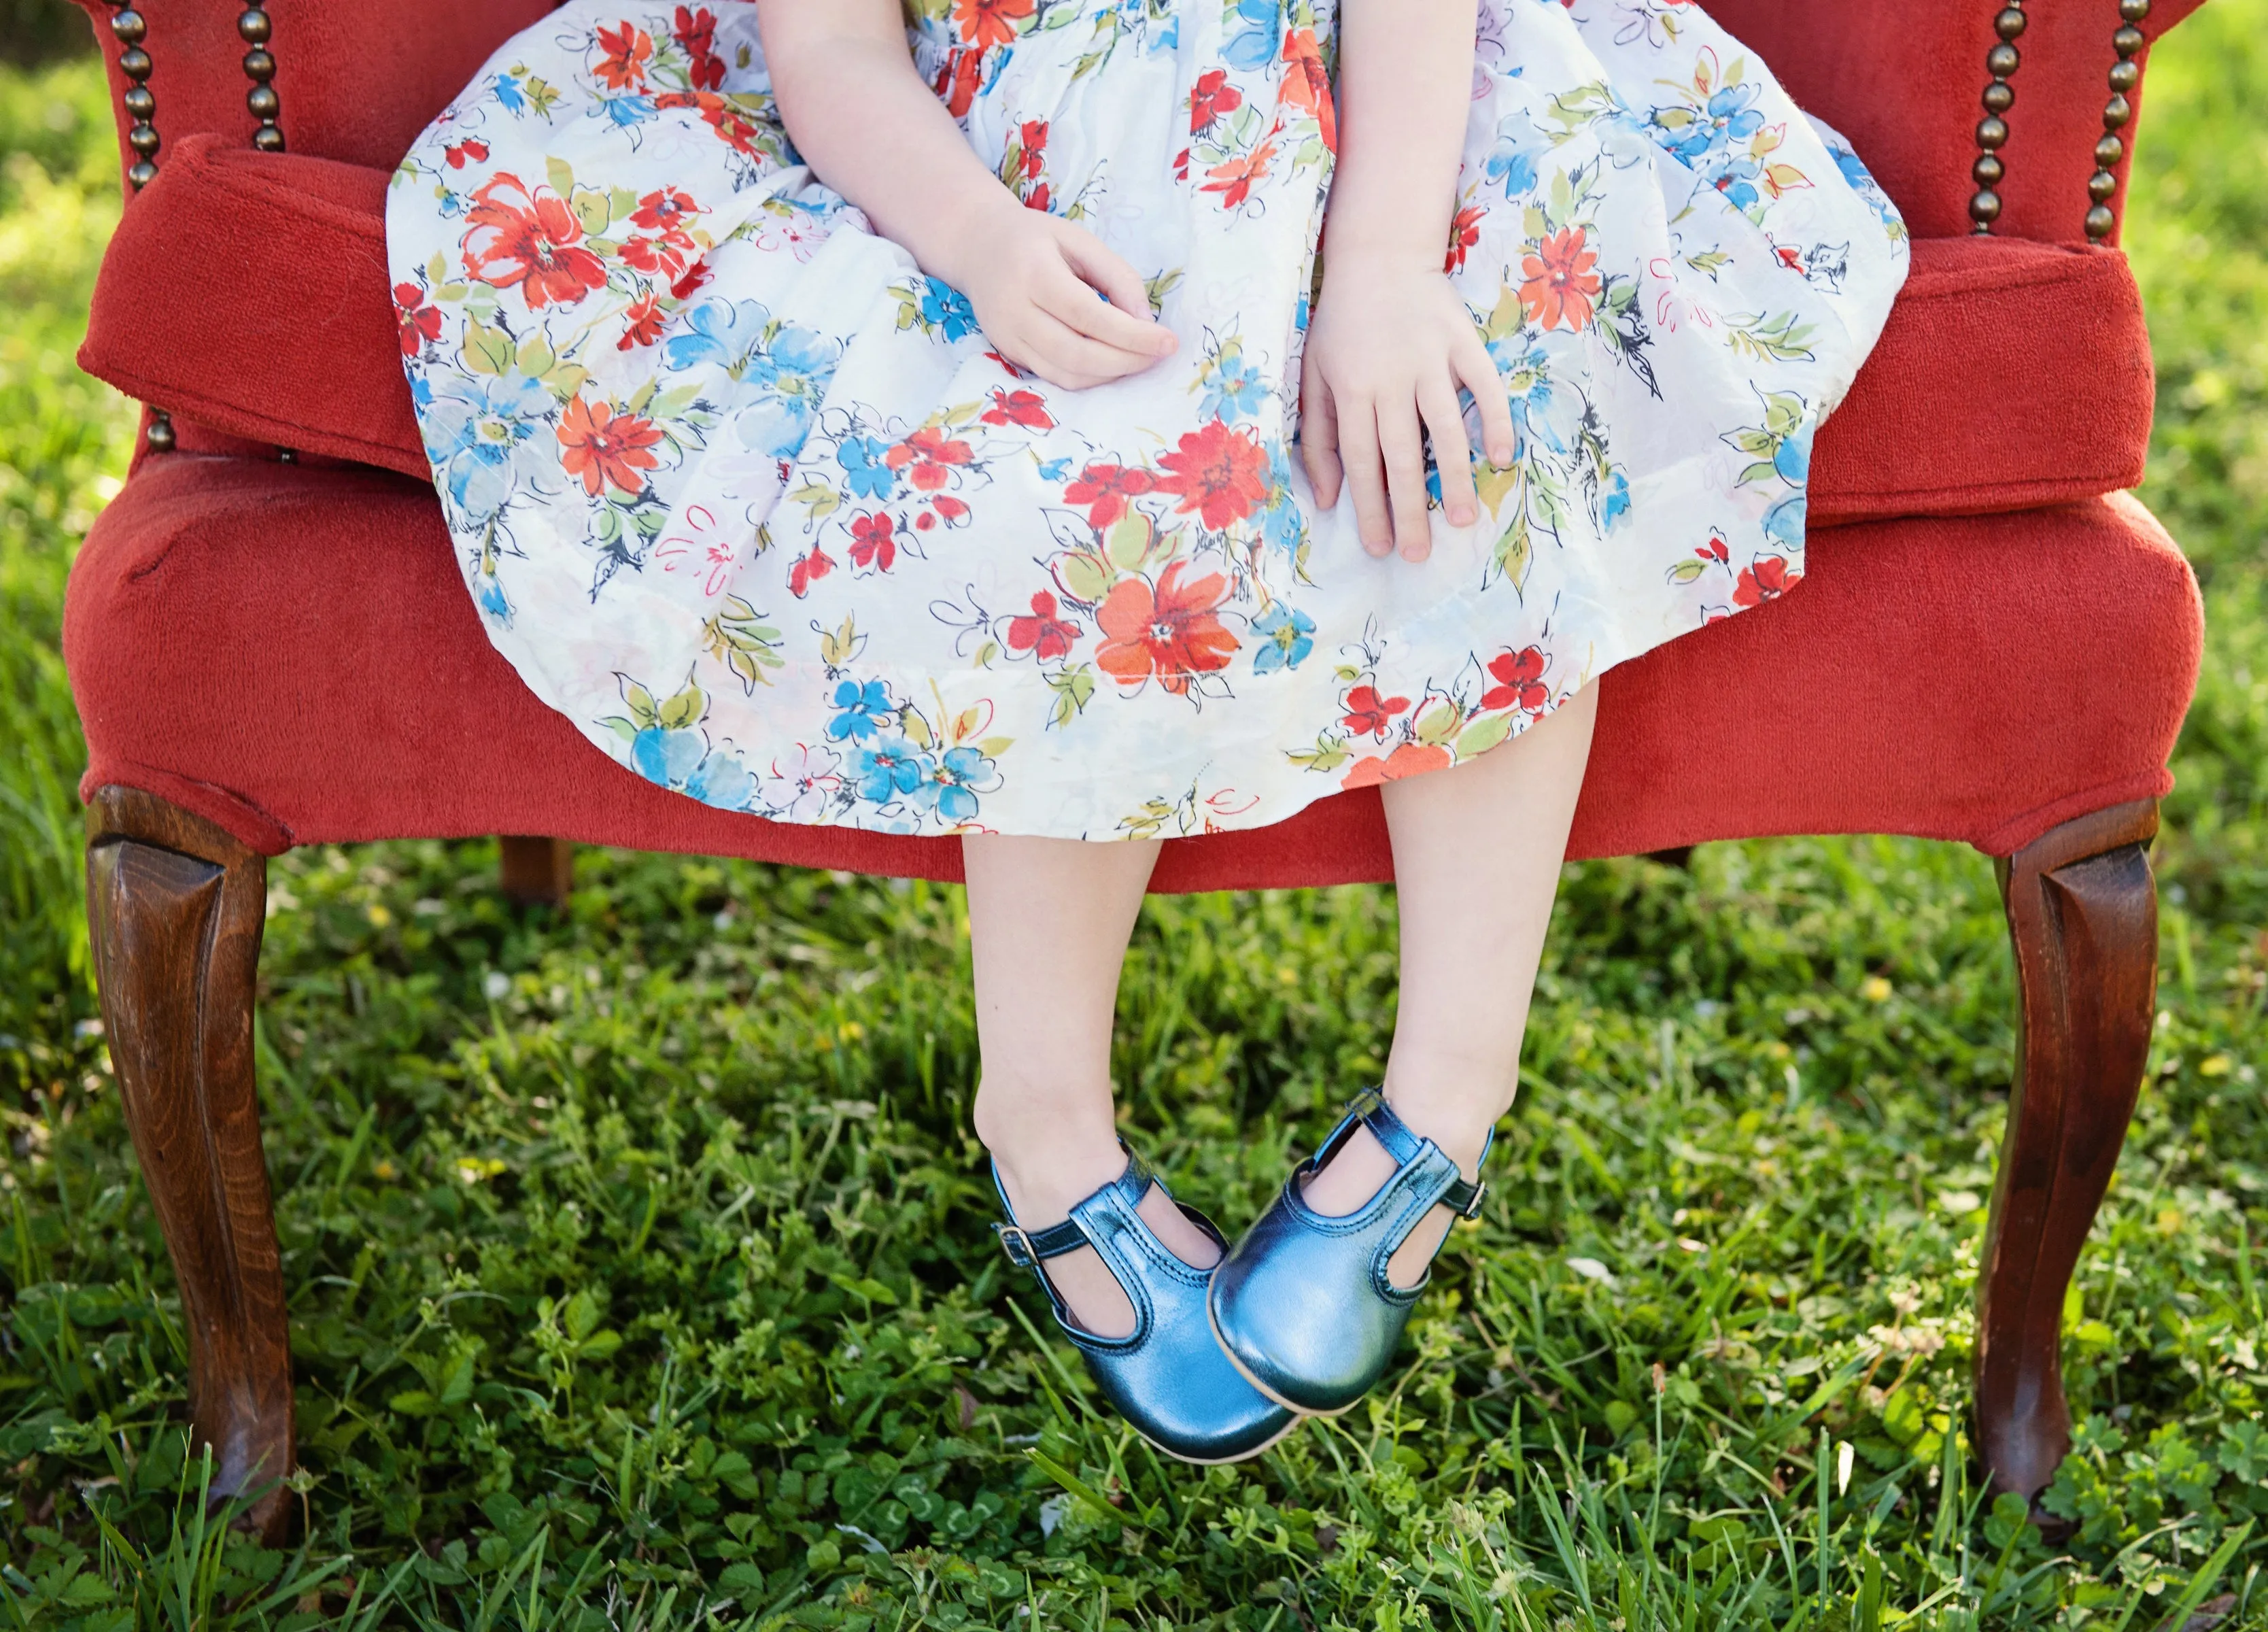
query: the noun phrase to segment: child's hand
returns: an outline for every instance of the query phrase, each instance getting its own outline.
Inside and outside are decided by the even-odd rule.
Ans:
[[[984,336],[1002,355],[1052,384],[1073,389],[1095,386],[1142,372],[1176,350],[1177,338],[1152,314],[1143,279],[1134,268],[1091,233],[1064,220],[1012,203],[969,226],[950,277],[969,298]]]
[[[1403,259],[1356,253],[1327,259],[1323,290],[1309,333],[1303,363],[1301,438],[1304,461],[1319,506],[1336,504],[1342,476],[1352,491],[1361,541],[1374,557],[1399,549],[1405,560],[1422,561],[1431,551],[1423,437],[1430,433],[1446,518],[1455,527],[1470,526],[1480,515],[1458,387],[1471,392],[1478,407],[1487,458],[1499,468],[1513,462],[1515,443],[1508,394],[1468,311],[1445,275]]]

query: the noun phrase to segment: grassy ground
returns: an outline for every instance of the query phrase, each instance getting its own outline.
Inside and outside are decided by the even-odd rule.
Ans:
[[[2152,499],[2191,548],[2207,587],[2213,639],[2163,846],[2165,971],[2151,1087],[2066,1313],[2079,1444],[2048,1501],[2074,1525],[2058,1545],[1976,1494],[1963,1425],[1973,1274],[2010,1067],[2011,980],[1989,864],[1957,848],[1877,839],[1712,846],[1687,875],[1635,861],[1572,868],[1537,1012],[1531,1073],[1484,1224],[1455,1237],[1395,1379],[1371,1404],[1239,1471],[1164,1467],[1089,1398],[1032,1293],[992,1257],[965,1111],[975,1065],[954,892],[672,858],[590,854],[567,914],[515,919],[494,897],[490,846],[405,844],[295,854],[275,866],[260,1043],[305,1429],[305,1546],[267,1554],[201,1525],[183,1433],[180,1305],[129,1155],[85,978],[72,789],[80,750],[55,643],[66,563],[123,465],[129,415],[68,363],[114,203],[100,89],[84,65],[0,73],[0,1514],[6,1614],[36,1627],[1150,1627],[1615,1628],[2267,1626],[2268,1124],[2261,1102],[2268,919],[2268,0],[2220,0],[2158,57],[2133,247],[2152,300],[2165,388]],[[1133,1130],[1200,1205],[1241,1221],[1381,1057],[1391,1016],[1391,895],[1355,890],[1159,903],[1146,917],[1127,984],[1119,1067]]]

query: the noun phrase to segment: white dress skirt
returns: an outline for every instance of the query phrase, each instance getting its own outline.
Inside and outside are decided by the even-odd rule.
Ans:
[[[985,831],[1109,840],[1270,824],[1330,794],[1453,765],[1515,736],[1607,669],[1700,626],[1794,591],[1803,573],[1808,449],[1879,336],[1908,264],[1904,225],[1847,144],[1798,110],[1763,63],[1689,0],[1484,0],[1447,270],[1512,392],[1518,456],[1480,475],[1481,521],[1457,529],[1435,508],[1431,560],[1373,559],[1359,546],[1350,499],[1318,508],[1297,451],[1299,366],[1336,147],[1329,0],[907,0],[909,49],[978,155],[1027,205],[1079,222],[1136,266],[1181,351],[1140,376],[1081,392],[1050,388],[991,351],[962,293],[929,276],[799,162],[770,98],[753,4],[574,0],[502,48],[403,161],[387,226],[405,366],[466,581],[493,642],[535,694],[636,773],[711,805],[780,821],[923,834]]]

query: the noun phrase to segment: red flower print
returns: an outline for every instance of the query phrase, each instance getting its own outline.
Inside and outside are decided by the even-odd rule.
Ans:
[[[1593,270],[1599,257],[1587,247],[1586,230],[1574,226],[1544,237],[1535,253],[1523,256],[1521,297],[1526,308],[1544,329],[1563,326],[1579,331],[1592,321],[1594,299],[1602,292],[1602,280]]]
[[[705,260],[697,261],[672,284],[670,292],[674,299],[683,301],[712,280],[713,273]]]
[[[725,73],[725,64],[714,52],[715,18],[706,6],[696,8],[680,4],[675,11],[672,36],[690,58],[689,81],[698,90],[714,91],[721,87]]]
[[[1012,425],[1042,432],[1053,429],[1056,425],[1048,410],[1043,398],[1036,392],[995,388],[992,392],[992,405],[981,415],[981,423],[1003,427]]]
[[[947,60],[932,88],[955,119],[967,115],[982,85],[982,53],[971,50],[955,49],[948,53]]]
[[[1219,532],[1244,519],[1265,498],[1268,490],[1268,457],[1263,448],[1243,430],[1233,430],[1218,418],[1182,437],[1177,449],[1160,456],[1159,462],[1169,475],[1156,479],[1157,491],[1181,495],[1180,513],[1200,512],[1204,527]]]
[[[424,302],[424,292],[415,283],[406,282],[394,285],[393,294],[396,308],[401,351],[405,358],[418,357],[426,344],[438,339],[444,324],[437,308]]]
[[[968,442],[948,439],[942,429],[924,426],[889,449],[885,461],[891,469],[905,472],[916,490],[935,493],[950,482],[954,468],[970,464],[974,454]]]
[[[1696,549],[1697,557],[1723,565],[1729,565],[1729,555],[1727,543],[1721,535],[1712,535],[1707,543]]]
[[[1447,254],[1444,268],[1445,272],[1454,274],[1462,270],[1467,262],[1469,252],[1479,240],[1481,225],[1486,215],[1486,210],[1475,204],[1460,210],[1453,221]]]
[[[1403,696],[1383,698],[1373,685],[1364,684],[1351,690],[1344,700],[1344,727],[1355,736],[1383,736],[1394,719],[1408,709],[1411,699]]]
[[[1213,614],[1229,595],[1230,580],[1219,572],[1185,584],[1182,579],[1186,563],[1175,561],[1163,571],[1154,589],[1142,578],[1125,579],[1114,587],[1097,615],[1106,641],[1094,654],[1097,664],[1130,690],[1154,675],[1166,691],[1186,696],[1191,676],[1226,668],[1239,643]]]
[[[980,50],[1012,43],[1018,37],[1017,23],[1032,18],[1035,9],[1034,0],[955,0],[953,11],[954,20],[964,42]]]
[[[850,552],[854,565],[863,570],[872,565],[887,573],[894,566],[898,548],[893,518],[887,513],[866,513],[854,519],[851,525],[853,542]]]
[[[623,91],[642,85],[654,49],[650,35],[625,19],[613,30],[601,26],[597,32],[598,42],[606,53],[595,70],[600,79],[610,90]]]
[[[1786,558],[1776,555],[1758,558],[1751,567],[1743,570],[1738,578],[1734,598],[1736,604],[1743,608],[1753,608],[1780,598],[1802,580],[1800,571],[1791,571]]]
[[[1128,513],[1128,498],[1150,492],[1158,485],[1152,473],[1142,469],[1098,463],[1089,465],[1064,490],[1064,503],[1088,509],[1090,524],[1099,531],[1112,525]]]
[[[1448,767],[1454,761],[1450,750],[1441,746],[1403,742],[1385,758],[1369,757],[1356,763],[1342,779],[1343,789],[1357,789]]]
[[[606,270],[599,257],[583,247],[583,229],[563,200],[546,187],[531,191],[514,175],[499,174],[475,192],[461,246],[468,277],[498,288],[518,287],[531,311],[551,304],[572,306],[606,282]]]
[[[647,484],[644,472],[656,468],[659,461],[651,450],[663,440],[663,432],[645,417],[628,412],[617,413],[604,402],[591,404],[579,396],[568,403],[556,434],[562,448],[562,464],[569,474],[580,476],[589,496],[596,498],[608,486],[630,495],[642,491]]]
[[[1186,182],[1189,179],[1191,157],[1191,150],[1184,147],[1178,154],[1174,161],[1174,176],[1177,181]]]
[[[1043,181],[1034,187],[1027,193],[1022,201],[1027,208],[1044,213],[1051,208],[1052,196],[1050,185]]]
[[[1034,652],[1040,661],[1051,661],[1067,656],[1085,631],[1080,624],[1059,616],[1058,602],[1051,593],[1039,591],[1031,599],[1031,614],[1011,618],[1006,643],[1013,652]]]
[[[1287,33],[1282,55],[1289,70],[1280,85],[1279,100],[1310,112],[1319,121],[1322,138],[1328,151],[1336,152],[1336,131],[1335,98],[1319,45],[1312,28],[1301,28]]]
[[[644,196],[638,202],[638,208],[632,217],[632,224],[641,230],[675,238],[682,235],[681,229],[686,222],[702,212],[701,208],[688,194],[674,188],[664,188]]]
[[[468,163],[485,161],[490,156],[490,148],[486,143],[477,138],[468,138],[462,142],[445,146],[445,158],[451,169],[463,169]]]
[[[1216,69],[1201,76],[1193,87],[1190,100],[1191,134],[1201,134],[1222,116],[1243,106],[1245,100],[1241,91],[1228,84],[1227,70]]]
[[[1045,167],[1045,152],[1049,133],[1049,123],[1046,121],[1026,121],[1021,125],[1020,137],[1022,152],[1021,163],[1024,175],[1028,178],[1036,178]]]
[[[1268,176],[1270,161],[1276,156],[1275,130],[1251,151],[1207,170],[1209,180],[1201,191],[1219,194],[1223,209],[1238,210],[1248,200],[1255,185]]]
[[[791,568],[790,587],[792,594],[798,599],[806,598],[812,584],[831,572],[836,563],[815,543],[810,555],[798,559]]]
[[[649,293],[640,297],[625,311],[626,329],[617,343],[617,350],[624,351],[655,344],[666,327],[667,319],[660,308],[658,298]]]
[[[1541,648],[1531,646],[1516,653],[1507,651],[1487,665],[1487,673],[1498,683],[1483,695],[1480,706],[1485,711],[1498,711],[1517,706],[1526,713],[1540,716],[1550,703],[1550,691],[1541,679],[1549,663]]]

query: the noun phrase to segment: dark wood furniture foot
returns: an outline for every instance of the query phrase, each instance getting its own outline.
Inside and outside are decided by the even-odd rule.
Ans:
[[[113,786],[98,791],[90,809],[87,858],[90,931],[107,1035],[130,1134],[179,1283],[189,1340],[191,1418],[195,1442],[213,1446],[216,1497],[262,1491],[242,1521],[272,1540],[281,1540],[290,1517],[281,1481],[294,1469],[294,1414],[284,1285],[258,1119],[254,1067],[253,1002],[265,910],[265,860],[217,826],[152,794]]]
[[[2017,966],[2020,1012],[2017,1067],[1979,1274],[1974,1390],[1981,1458],[1995,1489],[2036,1497],[2070,1448],[2070,1421],[2059,1365],[2063,1300],[2084,1241],[2113,1173],[2145,1070],[2155,1010],[2156,894],[2146,850],[2159,823],[2155,801],[2139,801],[2095,813],[2058,827],[1998,866]]]
[[[518,905],[542,904],[556,907],[564,905],[571,890],[573,846],[570,841],[550,838],[507,836],[500,838],[500,883],[503,893]]]

